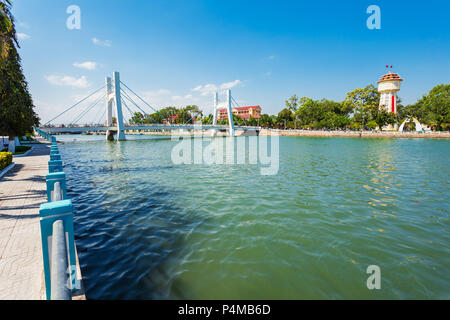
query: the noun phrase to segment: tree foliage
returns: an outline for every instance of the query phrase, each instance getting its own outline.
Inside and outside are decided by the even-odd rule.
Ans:
[[[198,106],[194,105],[190,105],[183,108],[169,107],[164,108],[155,113],[145,115],[140,112],[135,112],[131,119],[130,118],[130,123],[135,124],[167,123],[176,124],[193,124],[197,120],[202,120],[202,112]]]
[[[0,40],[1,46],[0,50],[1,54],[0,65],[0,135],[13,137],[14,136],[23,136],[32,131],[32,127],[39,124],[39,119],[34,111],[34,107],[31,96],[28,90],[28,85],[22,71],[20,56],[17,51],[18,45],[16,39],[16,35],[13,18],[10,11],[11,4],[9,0],[4,1],[0,0]]]
[[[399,108],[399,118],[401,122],[408,117],[414,117],[423,123],[437,130],[441,130],[450,129],[450,84],[440,84],[431,89],[429,93],[425,95],[414,104]]]

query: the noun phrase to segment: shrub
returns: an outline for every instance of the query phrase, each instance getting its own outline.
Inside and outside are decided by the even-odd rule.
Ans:
[[[18,153],[24,153],[31,149],[31,147],[29,146],[16,146],[15,148],[15,152]]]
[[[0,152],[0,170],[2,170],[8,166],[12,163],[12,153],[8,152]]]

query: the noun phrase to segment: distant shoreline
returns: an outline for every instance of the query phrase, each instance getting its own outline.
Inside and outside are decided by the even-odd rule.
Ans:
[[[356,131],[330,131],[296,130],[271,130],[271,132],[277,132],[281,136],[296,136],[319,137],[343,137],[366,138],[420,138],[443,139],[450,139],[450,132],[430,132],[426,133],[408,132],[398,132],[388,131],[378,132],[364,131],[360,132]],[[262,131],[260,135],[265,135]]]

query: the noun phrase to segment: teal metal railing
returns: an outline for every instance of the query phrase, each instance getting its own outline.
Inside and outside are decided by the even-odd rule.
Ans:
[[[74,236],[73,215],[73,208],[71,200],[67,198],[66,175],[63,170],[63,165],[55,137],[35,127],[35,131],[46,140],[51,141],[50,161],[48,162],[49,172],[46,176],[47,196],[47,203],[40,205],[40,220],[43,258],[45,281],[46,296],[47,300],[71,300],[73,294],[81,289],[81,283],[77,276],[77,268]]]

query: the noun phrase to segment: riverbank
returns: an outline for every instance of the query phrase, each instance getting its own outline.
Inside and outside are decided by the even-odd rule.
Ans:
[[[425,133],[409,132],[401,132],[385,131],[381,132],[365,131],[360,132],[356,131],[321,131],[299,130],[262,130],[260,134],[263,135],[269,135],[274,132],[281,136],[296,136],[319,137],[344,137],[367,138],[421,138],[444,139],[450,139],[450,132],[429,132]]]

